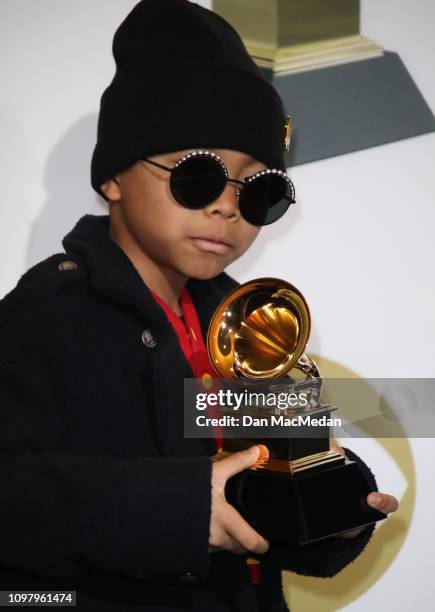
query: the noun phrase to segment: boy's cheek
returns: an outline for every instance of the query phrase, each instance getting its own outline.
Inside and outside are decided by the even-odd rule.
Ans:
[[[250,226],[250,230],[241,242],[241,247],[237,251],[237,255],[236,253],[233,260],[237,259],[245,253],[255,241],[261,231],[261,227]]]

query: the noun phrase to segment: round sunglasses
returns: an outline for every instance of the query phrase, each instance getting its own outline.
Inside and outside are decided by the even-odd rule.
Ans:
[[[285,173],[277,169],[268,169],[260,171],[242,180],[230,178],[225,164],[219,156],[211,152],[203,150],[199,150],[187,154],[180,159],[173,168],[164,165],[144,157],[140,160],[170,172],[170,187],[172,195],[179,204],[190,209],[199,209],[204,208],[219,198],[223,192],[228,182],[239,185],[236,194],[238,198],[241,216],[252,225],[259,226],[269,225],[279,219],[287,210],[290,205],[295,203],[295,191],[293,183]]]

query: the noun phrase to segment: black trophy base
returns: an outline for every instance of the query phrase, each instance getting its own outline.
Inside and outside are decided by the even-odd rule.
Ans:
[[[368,506],[366,498],[371,491],[370,486],[358,464],[347,459],[344,463],[319,470],[312,470],[293,476],[288,473],[267,469],[247,470],[235,476],[228,481],[225,493],[227,499],[256,530],[273,544],[288,545],[305,544],[335,535],[385,519],[386,515]]]

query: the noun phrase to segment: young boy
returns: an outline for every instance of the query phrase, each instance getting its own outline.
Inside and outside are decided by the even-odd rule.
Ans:
[[[204,340],[210,318],[221,299],[238,284],[222,271],[249,248],[262,226],[284,213],[292,198],[282,155],[284,114],[278,94],[261,77],[234,30],[217,15],[185,0],[142,0],[116,31],[113,48],[118,71],[101,99],[97,142],[92,161],[92,185],[108,202],[109,216],[84,216],[62,242],[66,252],[52,256],[30,269],[0,304],[0,482],[2,493],[0,508],[0,591],[76,591],[78,609],[114,611],[278,612],[286,610],[281,585],[282,568],[313,576],[333,576],[363,551],[374,527],[305,546],[286,549],[270,545],[224,500],[225,481],[255,463],[259,452],[257,446],[212,464],[210,458],[216,451],[213,441],[183,438],[183,378],[204,373],[210,367],[204,360]],[[390,495],[372,493],[367,502],[387,513],[395,510],[398,502]],[[341,450],[360,463],[377,491],[375,479],[366,465],[349,449]],[[254,576],[246,560],[254,554],[261,561]]]

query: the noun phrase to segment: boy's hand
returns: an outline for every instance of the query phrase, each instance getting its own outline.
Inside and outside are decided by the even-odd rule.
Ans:
[[[212,477],[211,482],[212,492],[209,550],[211,552],[222,549],[238,554],[249,552],[260,554],[267,552],[269,546],[268,542],[247,523],[231,504],[227,502],[225,496],[225,486],[228,479],[255,464],[260,454],[259,446],[254,446],[249,449],[233,454],[212,464]]]
[[[386,514],[388,514],[397,510],[399,506],[398,500],[393,496],[388,494],[374,491],[369,494],[366,499],[368,505]],[[339,537],[346,539],[351,539],[357,536],[365,528],[357,528],[342,534]],[[330,446],[331,450],[335,450],[345,456],[345,452],[342,447]]]

